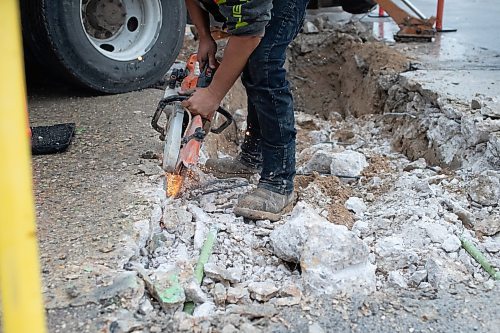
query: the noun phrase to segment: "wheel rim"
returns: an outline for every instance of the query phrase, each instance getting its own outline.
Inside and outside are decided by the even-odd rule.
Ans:
[[[148,52],[158,39],[162,23],[161,0],[81,0],[80,4],[81,22],[84,31],[91,44],[102,54],[111,59],[121,61],[127,61],[137,59],[141,60],[144,55]]]

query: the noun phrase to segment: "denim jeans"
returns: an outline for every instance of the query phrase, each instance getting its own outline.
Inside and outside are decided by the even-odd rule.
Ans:
[[[285,194],[291,193],[294,187],[295,167],[295,144],[296,134],[292,94],[286,76],[286,71],[283,67],[285,62],[287,48],[301,29],[308,0],[274,0],[271,19],[266,28],[265,34],[260,43],[250,57],[242,75],[242,81],[248,96],[248,108],[247,131],[240,156],[240,160],[245,164],[252,167],[262,167],[261,176],[259,186],[278,193]]]

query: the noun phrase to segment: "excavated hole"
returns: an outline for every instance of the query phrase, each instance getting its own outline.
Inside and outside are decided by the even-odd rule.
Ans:
[[[385,45],[378,42],[365,42],[358,36],[344,33],[332,32],[315,35],[299,35],[289,50],[288,61],[289,80],[293,91],[296,111],[307,113],[335,123],[342,118],[363,116],[382,112],[390,83],[394,84],[399,73],[409,70],[410,62],[405,56]],[[243,140],[244,130],[235,126],[220,136],[209,136],[206,146],[209,157],[217,156],[217,152],[230,155],[237,152],[237,145]],[[237,109],[238,117],[245,116],[246,96],[243,86],[239,83],[233,87],[225,101],[226,107],[234,113]],[[349,127],[338,131],[335,135],[339,142],[346,142],[354,136]],[[312,120],[300,125],[304,132],[318,129]],[[298,146],[306,145],[299,131]]]

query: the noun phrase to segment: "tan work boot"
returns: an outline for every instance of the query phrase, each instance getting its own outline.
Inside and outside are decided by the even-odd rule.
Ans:
[[[261,170],[254,168],[249,167],[242,163],[239,159],[235,158],[222,158],[220,159],[209,159],[207,160],[203,169],[206,172],[212,173],[215,177],[220,178],[225,178],[240,177],[250,179],[254,175],[260,173]]]
[[[295,193],[285,195],[262,188],[257,188],[240,197],[234,209],[235,215],[254,220],[263,220],[278,221],[285,214],[291,211],[295,202]]]

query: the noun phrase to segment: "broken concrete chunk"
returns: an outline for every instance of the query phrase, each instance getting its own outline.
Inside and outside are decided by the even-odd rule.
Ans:
[[[427,166],[426,160],[424,158],[420,158],[417,160],[412,162],[405,166],[403,170],[408,172],[412,171],[416,169],[425,169]]]
[[[147,242],[150,236],[150,224],[149,220],[144,219],[146,220],[142,220],[134,222],[133,226],[134,232],[134,237],[137,245],[140,249],[146,247]]]
[[[214,285],[213,293],[214,299],[216,304],[220,306],[225,304],[227,297],[226,289],[223,284],[219,283],[218,283]]]
[[[478,219],[476,223],[474,223],[474,230],[484,235],[491,236],[495,235],[500,232],[500,216],[496,214],[492,214],[482,219]]]
[[[454,252],[458,251],[461,247],[461,242],[459,238],[457,236],[453,235],[449,235],[443,242],[441,245],[442,248],[447,252]]]
[[[449,236],[450,235],[446,227],[440,224],[436,223],[424,223],[426,224],[422,224],[422,226],[426,231],[428,236],[431,240],[432,242],[437,243],[443,243]]]
[[[184,288],[185,293],[186,295],[186,299],[195,303],[199,304],[207,302],[207,297],[196,280],[193,278],[188,282]]]
[[[489,206],[498,205],[500,202],[500,173],[492,170],[488,170],[483,172],[470,182],[468,193],[471,199],[476,202],[484,206]]]
[[[495,101],[491,103],[489,103],[482,108],[481,110],[481,114],[489,117],[496,118],[500,118],[500,102]]]
[[[323,223],[328,224],[328,222],[322,217],[307,203],[300,201],[296,205],[287,221],[284,225],[280,226],[273,231],[270,236],[270,239],[274,254],[278,257],[288,262],[293,262],[298,263],[300,259],[302,248],[308,236],[308,231],[313,225]]]
[[[198,318],[207,318],[211,316],[215,313],[216,307],[214,303],[210,302],[206,302],[194,308],[193,317]]]
[[[302,277],[306,291],[312,294],[327,294],[350,293],[361,290],[368,294],[375,289],[375,266],[369,263],[369,250],[367,245],[353,233],[344,226],[323,223],[314,225],[311,229],[301,254],[300,262],[302,270]]]
[[[495,253],[500,252],[500,235],[490,239],[484,244],[485,246],[486,251],[487,251],[490,253]]]
[[[311,333],[325,333],[325,331],[318,323],[314,323],[310,325],[309,326],[308,332]]]
[[[244,323],[240,325],[239,330],[238,332],[245,333],[260,333],[263,331],[249,323]]]
[[[284,297],[280,298],[275,298],[270,301],[271,302],[278,307],[291,306],[295,305],[300,304],[301,300],[301,297]]]
[[[319,32],[319,30],[312,22],[308,21],[306,21],[303,26],[303,33],[308,34],[314,34]]]
[[[156,226],[151,226],[151,230],[154,231],[155,231],[159,230],[163,212],[161,206],[157,204],[155,204],[151,212],[150,222]]]
[[[322,150],[317,150],[305,165],[302,169],[302,173],[308,174],[314,172],[325,174],[330,174],[331,170],[331,165],[333,156],[331,152]]]
[[[133,312],[124,309],[120,309],[117,313],[114,321],[109,326],[114,328],[109,331],[118,332],[124,332],[122,333],[138,331],[144,328],[144,324],[139,321],[135,319]]]
[[[476,99],[472,99],[471,102],[471,108],[472,110],[476,110],[481,109],[482,106],[480,101]]]
[[[461,131],[464,136],[466,142],[471,145],[475,145],[487,142],[489,138],[491,133],[496,132],[500,130],[500,119],[484,118],[484,116],[475,114],[466,114],[461,119]]]
[[[345,203],[345,207],[349,210],[353,212],[357,215],[362,215],[366,211],[367,207],[363,200],[361,198],[355,197],[350,197]]]
[[[281,287],[280,292],[279,291],[280,296],[286,297],[290,296],[291,297],[299,297],[299,299],[302,295],[302,292],[298,285],[292,282],[289,282],[287,283]]]
[[[239,333],[239,331],[235,326],[231,324],[228,324],[224,326],[221,332],[222,333]]]
[[[410,277],[410,281],[414,286],[418,286],[419,285],[427,279],[427,274],[428,276],[427,270],[416,270]]]
[[[248,288],[250,292],[250,296],[257,301],[266,302],[277,294],[279,290],[280,289],[276,287],[274,283],[270,282],[253,282],[249,284]]]
[[[227,291],[227,302],[233,304],[239,303],[242,300],[249,297],[249,294],[248,289],[244,288],[241,286],[237,286],[233,287],[229,287]]]
[[[143,278],[146,284],[146,286],[151,295],[157,300],[165,311],[177,310],[181,308],[186,299],[185,293],[180,281],[180,272],[179,268],[172,265],[168,266],[164,266],[156,271],[148,278]]]
[[[199,207],[192,204],[188,205],[189,210],[193,215],[194,219],[196,223],[195,227],[194,242],[194,248],[197,250],[201,249],[208,233],[209,224],[210,226],[213,222],[211,217],[204,211]]]
[[[485,157],[487,161],[492,168],[496,170],[500,170],[500,133],[498,132],[496,133],[491,133],[487,144],[487,148]]]
[[[139,307],[138,312],[143,315],[147,315],[151,314],[154,310],[154,308],[149,299],[150,298],[145,297]]]
[[[390,236],[379,239],[376,244],[375,250],[377,254],[382,257],[386,257],[390,256],[395,253],[399,253],[404,250],[405,246],[404,247],[404,242],[402,238],[398,236]]]
[[[220,282],[228,281],[232,283],[237,283],[241,282],[242,270],[237,268],[227,269],[223,268],[213,263],[206,263],[204,266],[205,275],[217,281],[222,281]]]
[[[361,173],[368,164],[365,156],[361,153],[349,150],[339,153],[335,154],[332,158],[332,162],[330,168],[331,174],[339,176],[348,177],[357,177],[361,175]]]
[[[400,288],[408,288],[408,285],[405,279],[401,274],[400,272],[396,271],[391,271],[390,273],[389,271],[388,281],[391,285],[396,286]]]
[[[446,258],[441,258],[434,255],[426,261],[425,268],[428,273],[428,281],[434,288],[444,289],[448,288],[450,284],[460,282],[465,280],[465,275],[463,269],[456,263]]]
[[[174,233],[181,226],[191,223],[193,215],[185,209],[179,207],[175,207],[171,205],[165,207],[163,214],[163,224],[165,229],[170,233]]]

